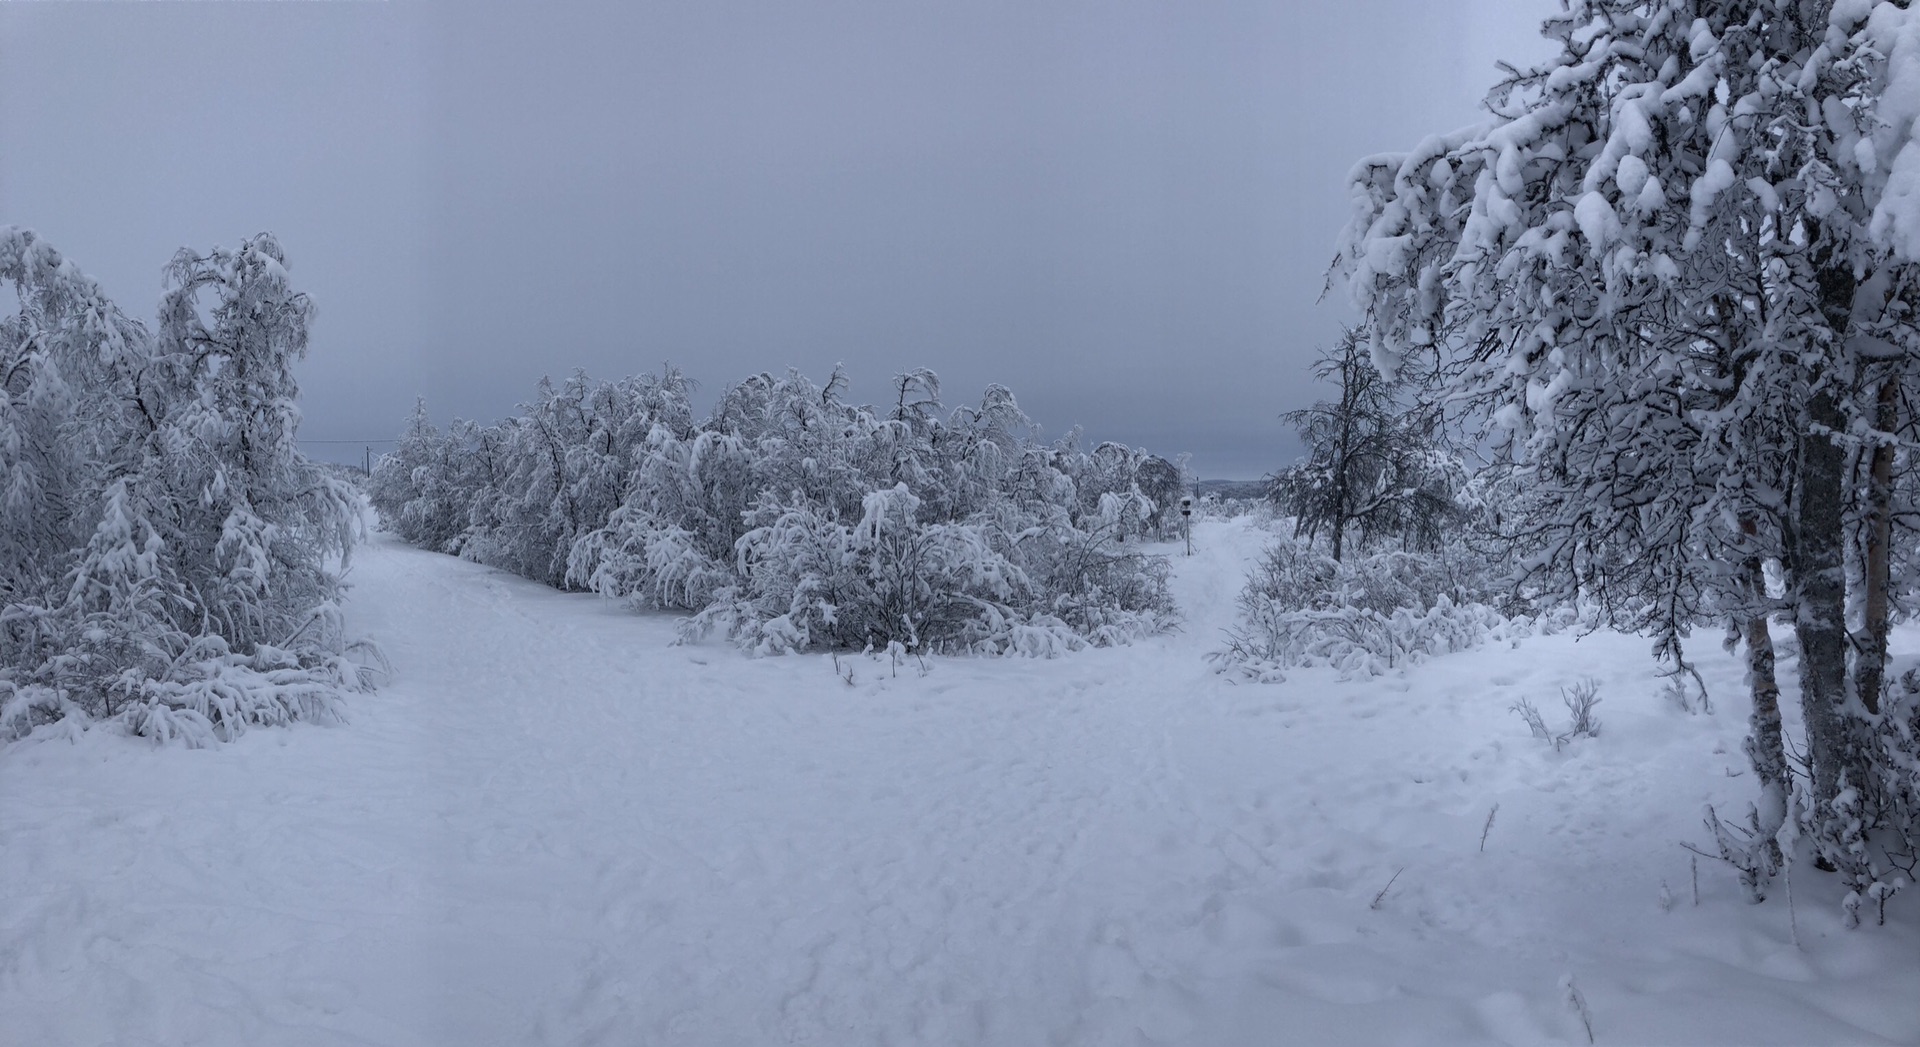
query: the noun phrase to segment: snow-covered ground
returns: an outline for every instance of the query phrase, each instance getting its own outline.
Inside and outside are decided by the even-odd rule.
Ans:
[[[1571,975],[1601,1045],[1920,1042],[1920,899],[1898,897],[1887,927],[1843,931],[1832,878],[1797,869],[1797,949],[1784,896],[1749,907],[1727,869],[1702,860],[1696,907],[1684,840],[1700,841],[1700,805],[1742,811],[1751,785],[1739,747],[1746,713],[1737,664],[1703,637],[1696,651],[1720,711],[1693,718],[1665,703],[1643,640],[1607,634],[1549,637],[1442,658],[1393,677],[1349,683],[1309,669],[1278,685],[1235,684],[1205,663],[1262,533],[1241,520],[1200,527],[1195,557],[1175,559],[1185,630],[1147,643],[1048,661],[749,658],[723,645],[671,646],[672,624],[379,538],[357,558],[352,617],[384,646],[397,675],[380,693],[356,698],[351,727],[260,730],[216,751],[158,748],[118,735],[21,744],[0,755],[0,1041],[9,1044],[1061,1044],[1586,1043],[1562,985]],[[1507,709],[1521,695],[1560,719],[1558,688],[1590,676],[1601,682],[1603,733],[1556,754]]]

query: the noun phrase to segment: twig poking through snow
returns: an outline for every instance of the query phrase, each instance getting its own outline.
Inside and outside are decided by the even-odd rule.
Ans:
[[[1797,951],[1802,948],[1797,929],[1797,915],[1794,900],[1791,871],[1794,864],[1790,850],[1783,865],[1785,883],[1789,912],[1790,937]]]
[[[1528,698],[1522,696],[1510,707],[1510,711],[1521,715],[1527,724],[1533,736],[1554,745],[1557,752],[1562,744],[1545,724],[1543,716]]]
[[[1589,678],[1573,685],[1570,689],[1562,688],[1562,699],[1569,712],[1571,721],[1568,731],[1559,738],[1562,742],[1581,737],[1598,737],[1601,725],[1593,711],[1600,701],[1598,694],[1599,681]]]
[[[1496,802],[1490,810],[1483,828],[1482,835],[1480,839],[1479,851],[1483,853],[1485,848],[1485,844],[1496,816],[1500,805]]]
[[[1405,865],[1395,872],[1388,882],[1374,898],[1368,907],[1372,910],[1378,910],[1384,899],[1398,877],[1404,871]]]
[[[1691,857],[1692,901],[1693,907],[1698,907],[1700,903],[1698,872],[1698,855]]]
[[[1703,679],[1693,665],[1680,658],[1676,667],[1659,674],[1667,680],[1665,693],[1669,700],[1680,709],[1690,715],[1702,713],[1713,715],[1714,708]],[[1683,674],[1691,676],[1696,690],[1690,690],[1681,678]]]
[[[1600,702],[1598,695],[1599,684],[1595,679],[1587,678],[1569,688],[1561,688],[1562,701],[1570,713],[1571,721],[1567,730],[1556,734],[1546,724],[1540,711],[1528,698],[1520,697],[1508,710],[1521,715],[1534,736],[1549,743],[1558,752],[1575,739],[1582,737],[1598,737],[1601,725],[1593,710]]]
[[[1566,1005],[1581,1018],[1590,1044],[1595,1043],[1590,1011],[1584,997],[1575,984],[1572,976],[1570,972],[1562,976],[1560,985]]]

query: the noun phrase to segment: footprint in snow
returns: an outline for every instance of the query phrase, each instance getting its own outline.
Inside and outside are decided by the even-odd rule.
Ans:
[[[1122,999],[1131,998],[1137,990],[1144,972],[1127,944],[1123,931],[1116,925],[1107,925],[1091,945],[1087,959],[1087,978],[1089,991],[1096,997]]]

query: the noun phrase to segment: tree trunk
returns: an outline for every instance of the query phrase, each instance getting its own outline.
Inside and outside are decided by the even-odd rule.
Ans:
[[[1776,657],[1766,617],[1763,613],[1748,620],[1745,627],[1748,669],[1753,705],[1750,721],[1750,734],[1745,747],[1759,782],[1761,794],[1757,807],[1756,832],[1770,842],[1785,823],[1790,782],[1789,766],[1785,754],[1776,669]],[[1777,843],[1772,843],[1773,855],[1777,863],[1779,857]]]
[[[1785,754],[1776,667],[1776,655],[1769,628],[1763,561],[1757,555],[1748,561],[1747,586],[1755,613],[1745,621],[1743,633],[1747,649],[1748,680],[1752,697],[1749,736],[1743,744],[1761,788],[1753,824],[1756,847],[1763,847],[1775,870],[1780,866],[1782,856],[1776,837],[1786,821],[1792,774]],[[1741,528],[1750,537],[1758,531],[1753,521],[1744,520]]]
[[[1800,638],[1802,695],[1812,781],[1812,837],[1822,859],[1839,869],[1853,890],[1864,890],[1875,878],[1865,852],[1863,830],[1872,817],[1870,796],[1875,777],[1866,722],[1853,711],[1847,662],[1851,639],[1846,622],[1845,520],[1847,460],[1837,438],[1848,426],[1835,392],[1819,387],[1833,374],[1814,371],[1816,391],[1808,400],[1799,458],[1795,534],[1796,633]],[[1819,306],[1828,331],[1828,354],[1844,353],[1858,284],[1850,264],[1834,256],[1822,230],[1813,226]]]
[[[1897,424],[1898,390],[1894,378],[1882,382],[1877,395],[1874,428],[1884,436],[1871,455],[1869,474],[1867,547],[1865,553],[1864,635],[1857,646],[1856,691],[1868,714],[1878,714],[1884,683],[1890,616],[1890,555],[1892,516],[1892,474],[1894,449],[1889,439]]]
[[[1844,430],[1844,420],[1832,394],[1823,391],[1810,398],[1807,417],[1817,431],[1804,435],[1797,465],[1797,503],[1794,510],[1793,563],[1795,598],[1795,631],[1801,647],[1800,672],[1803,712],[1808,734],[1814,804],[1823,812],[1839,792],[1841,777],[1851,761],[1845,705],[1848,694],[1843,515],[1845,455],[1831,435]]]

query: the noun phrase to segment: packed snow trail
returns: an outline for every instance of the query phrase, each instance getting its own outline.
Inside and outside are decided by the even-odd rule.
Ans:
[[[357,557],[353,625],[382,642],[396,675],[383,691],[356,698],[350,727],[260,730],[216,751],[158,748],[108,733],[17,745],[0,757],[0,1041],[9,1044],[1064,1044],[1577,1043],[1587,1039],[1559,984],[1573,976],[1602,1043],[1876,1043],[1920,1040],[1913,900],[1897,898],[1890,927],[1843,932],[1831,878],[1801,873],[1795,950],[1783,898],[1750,908],[1725,869],[1703,863],[1697,908],[1680,840],[1699,840],[1699,804],[1744,810],[1743,705],[1734,661],[1701,651],[1720,714],[1693,718],[1663,704],[1642,639],[1560,636],[1442,658],[1390,678],[1342,683],[1315,669],[1275,685],[1234,684],[1205,663],[1262,533],[1242,520],[1199,528],[1194,558],[1174,558],[1185,629],[1147,643],[1053,660],[750,658],[719,643],[672,647],[673,623],[378,538]],[[1523,694],[1558,718],[1557,689],[1589,675],[1601,681],[1603,734],[1555,754],[1506,709]]]

